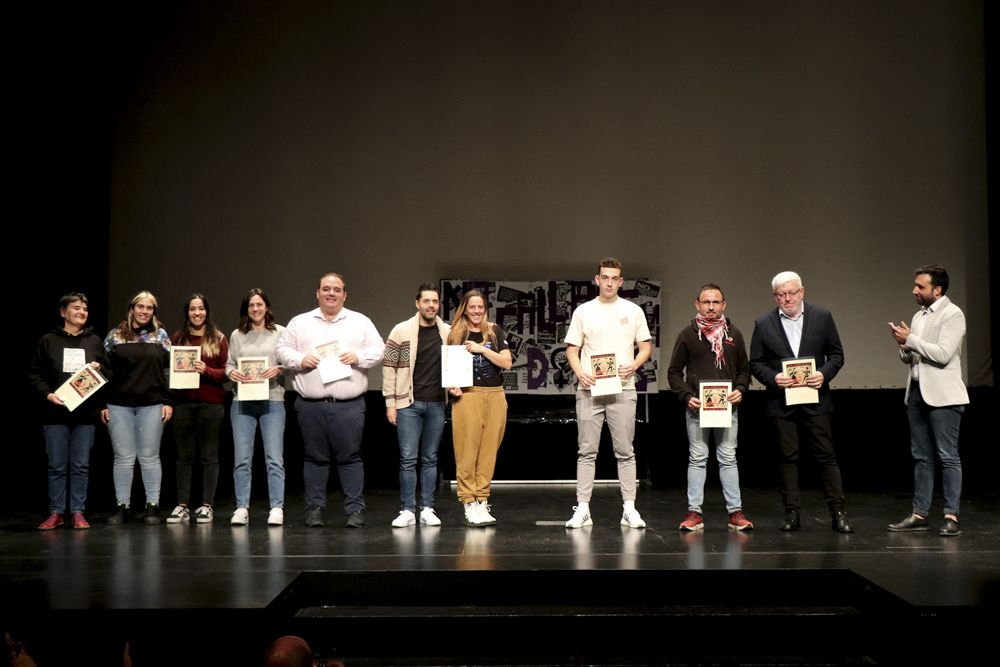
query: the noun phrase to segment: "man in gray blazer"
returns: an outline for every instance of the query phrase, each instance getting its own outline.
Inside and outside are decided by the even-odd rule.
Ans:
[[[959,517],[962,471],[958,448],[961,418],[969,399],[962,377],[961,350],[966,332],[964,312],[946,296],[949,284],[948,271],[937,265],[924,265],[915,270],[913,294],[921,309],[912,317],[912,326],[888,322],[893,337],[899,345],[900,359],[909,367],[905,400],[911,435],[911,451],[914,461],[914,493],[912,513],[900,522],[889,525],[888,530],[896,532],[925,531],[929,528],[929,513],[934,482],[934,453],[941,461],[944,498],[944,523],[938,534],[942,536],[956,536],[960,534]]]
[[[781,462],[782,500],[785,507],[785,518],[779,529],[785,531],[796,531],[801,527],[798,470],[800,433],[809,447],[809,451],[820,467],[824,496],[831,514],[833,530],[843,533],[854,532],[846,513],[842,479],[832,440],[831,414],[834,406],[828,385],[844,365],[844,352],[832,314],[824,308],[804,303],[805,289],[799,274],[785,270],[772,279],[772,291],[777,307],[756,319],[750,347],[750,364],[752,375],[766,387],[767,411],[777,431]],[[818,391],[818,403],[787,406],[784,391],[796,381],[784,373],[782,359],[813,357],[816,370],[805,381],[806,385]]]

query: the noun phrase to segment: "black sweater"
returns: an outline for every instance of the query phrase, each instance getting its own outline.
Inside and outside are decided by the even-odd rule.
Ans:
[[[699,381],[723,380],[732,382],[733,390],[738,390],[745,394],[748,390],[751,379],[750,370],[746,348],[742,334],[727,318],[729,337],[723,340],[723,352],[726,364],[720,369],[715,366],[715,355],[708,340],[699,337],[698,327],[694,320],[678,334],[668,369],[668,378],[671,389],[682,403],[687,405],[689,398],[698,396],[698,385]]]
[[[102,339],[87,329],[77,335],[73,335],[60,328],[41,336],[29,370],[29,381],[44,403],[42,410],[42,424],[75,425],[93,423],[96,412],[105,407],[106,386],[104,387],[73,412],[62,406],[56,405],[47,400],[47,396],[52,393],[71,377],[73,373],[63,372],[64,352],[69,349],[83,349],[85,354],[85,363],[89,364],[94,361],[101,363],[101,372],[107,377],[109,370]]]

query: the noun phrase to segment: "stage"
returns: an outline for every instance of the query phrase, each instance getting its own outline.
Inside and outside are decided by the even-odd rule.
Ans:
[[[448,484],[438,491],[442,527],[389,528],[399,502],[393,490],[369,492],[366,529],[346,529],[333,492],[324,529],[302,527],[302,496],[287,500],[285,527],[266,527],[266,508],[254,506],[249,527],[230,527],[231,506],[219,505],[215,524],[106,526],[104,515],[94,514],[90,531],[36,531],[36,515],[6,515],[0,524],[0,574],[7,625],[35,643],[52,631],[40,627],[87,628],[88,633],[129,639],[139,664],[164,664],[198,647],[199,655],[253,659],[268,642],[286,631],[305,635],[320,655],[345,659],[348,664],[567,663],[635,664],[648,662],[704,665],[719,658],[752,664],[835,664],[857,660],[886,664],[903,654],[872,635],[860,643],[842,636],[825,647],[782,640],[769,649],[766,637],[737,637],[785,622],[802,636],[857,635],[857,627],[903,633],[900,622],[936,633],[963,632],[960,625],[996,611],[1000,577],[1000,500],[991,496],[964,500],[961,537],[946,539],[931,533],[888,533],[884,527],[907,512],[909,498],[900,494],[851,494],[848,508],[856,533],[847,536],[833,532],[818,490],[804,490],[803,527],[792,534],[777,530],[783,513],[775,490],[744,488],[744,505],[757,530],[741,533],[728,530],[719,488],[710,481],[706,490],[705,533],[681,533],[676,529],[685,509],[683,490],[640,489],[637,505],[649,525],[644,531],[621,527],[617,486],[598,486],[592,504],[595,526],[577,531],[563,528],[574,501],[573,485],[496,485],[493,498],[497,527],[467,528]],[[539,628],[585,628],[590,614],[597,628],[632,628],[637,638],[610,651],[595,634],[579,645]],[[515,617],[527,624],[512,634],[522,638],[533,628],[559,648],[527,652],[494,632]],[[449,628],[488,622],[490,639],[478,656],[449,637]],[[703,635],[695,645],[674,635],[686,623],[705,630],[727,627],[738,636],[719,644]],[[70,647],[51,634],[33,653],[61,655]],[[415,618],[435,616],[435,631],[406,635]],[[336,599],[344,581],[366,582],[346,600]],[[487,590],[503,590],[502,601],[486,599],[476,585],[477,577]],[[864,600],[854,602],[846,589],[857,585]],[[768,590],[793,596],[758,600]],[[321,609],[354,609],[348,618]],[[937,634],[932,635],[929,650],[940,650]],[[378,618],[377,624],[367,627],[360,617]],[[371,642],[376,627],[386,643]],[[308,600],[295,607],[304,586]],[[440,595],[418,594],[428,585]],[[561,582],[546,594],[545,582]],[[223,629],[236,622],[236,636]],[[593,598],[578,592],[593,586]],[[87,640],[100,647],[99,635]]]

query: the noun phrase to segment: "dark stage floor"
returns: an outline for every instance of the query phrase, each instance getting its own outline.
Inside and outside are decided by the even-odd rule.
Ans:
[[[344,528],[338,493],[332,496],[325,529],[302,527],[302,497],[288,499],[285,527],[266,527],[266,508],[254,507],[249,527],[235,528],[228,525],[232,505],[220,505],[214,525],[105,525],[106,516],[93,514],[91,531],[56,530],[42,533],[33,528],[41,516],[7,516],[0,520],[0,582],[5,613],[19,608],[41,613],[104,610],[216,611],[265,609],[301,572],[372,572],[413,573],[414,582],[441,572],[484,571],[753,571],[850,570],[911,606],[932,610],[995,608],[1000,578],[1000,498],[980,498],[963,501],[962,536],[946,539],[931,533],[899,534],[886,532],[885,525],[904,516],[909,500],[903,495],[856,494],[848,499],[855,535],[833,533],[817,490],[804,492],[803,529],[789,534],[776,529],[783,514],[774,490],[744,490],[745,508],[758,529],[744,533],[729,532],[718,488],[707,489],[707,504],[705,533],[680,533],[676,529],[685,509],[683,491],[641,490],[637,505],[649,525],[644,531],[621,527],[617,485],[598,487],[592,504],[595,526],[571,531],[562,526],[573,510],[573,485],[497,485],[492,502],[498,525],[491,528],[465,528],[460,507],[447,486],[438,493],[443,527],[393,529],[388,525],[398,509],[395,491],[369,492],[367,529]],[[635,579],[637,596],[644,594],[642,580]]]

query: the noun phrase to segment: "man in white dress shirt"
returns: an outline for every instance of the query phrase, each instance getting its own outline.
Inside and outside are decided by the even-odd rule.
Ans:
[[[336,464],[343,492],[348,527],[361,527],[365,524],[364,475],[361,446],[365,415],[365,394],[368,388],[367,370],[383,361],[384,342],[371,320],[362,314],[343,307],[347,297],[346,283],[338,273],[328,273],[321,277],[316,294],[318,308],[295,317],[289,322],[276,347],[276,354],[282,366],[293,372],[293,388],[298,394],[295,409],[302,433],[304,450],[304,481],[306,506],[305,525],[312,527],[322,526],[331,461]],[[320,363],[335,363],[334,359],[325,362],[326,354],[317,351],[318,346],[335,342],[335,359],[349,368],[349,376],[323,383]]]

